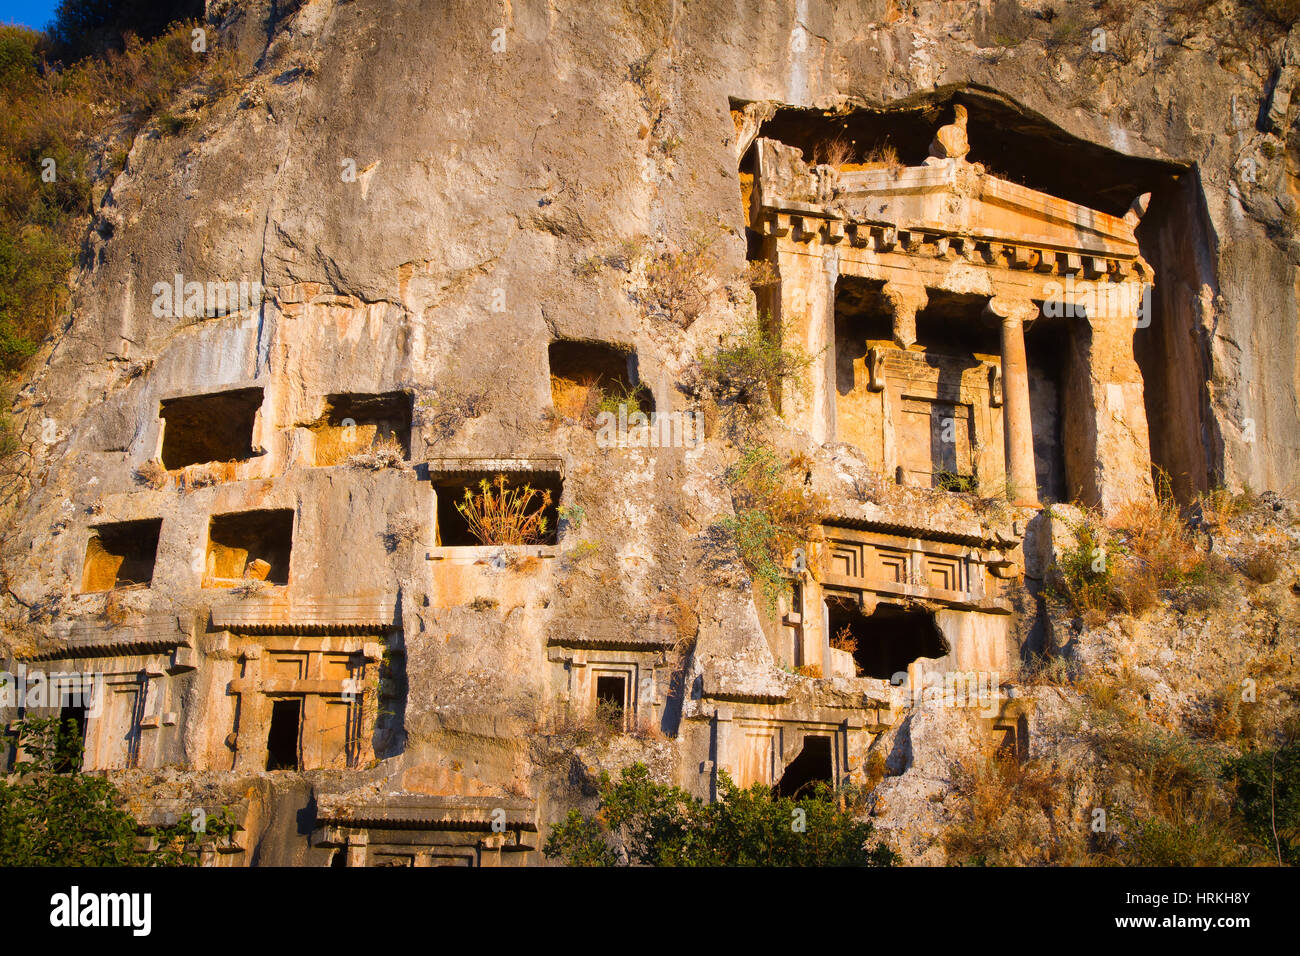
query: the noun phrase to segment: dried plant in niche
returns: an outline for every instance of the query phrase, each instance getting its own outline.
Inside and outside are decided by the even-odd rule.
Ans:
[[[159,490],[166,486],[168,478],[168,472],[157,459],[150,459],[135,470],[134,477],[137,482],[155,490]]]
[[[405,464],[404,450],[400,442],[393,438],[385,437],[376,441],[370,449],[349,456],[347,460],[349,465],[377,471],[387,468],[403,468]]]
[[[236,461],[209,463],[187,466],[180,473],[178,484],[182,491],[186,492],[215,485],[224,480],[233,480],[235,471]]]
[[[847,652],[851,654],[858,652],[858,642],[856,637],[852,633],[851,627],[846,623],[830,640],[830,647],[836,650]]]
[[[265,581],[252,577],[248,577],[231,589],[231,594],[240,599],[247,599],[256,597],[265,593],[270,587]]]
[[[480,480],[478,493],[465,489],[463,501],[456,503],[456,509],[466,520],[469,532],[484,545],[512,544],[521,545],[540,543],[547,535],[549,522],[545,512],[552,503],[552,491],[535,488],[528,484],[512,488],[504,474],[498,474],[493,481]]]
[[[892,144],[887,141],[872,148],[867,154],[862,163],[863,168],[882,168],[894,172],[901,170],[903,166],[896,149]]]
[[[827,141],[819,142],[813,152],[814,163],[832,166],[838,169],[851,162],[854,155],[854,146],[840,134]]]

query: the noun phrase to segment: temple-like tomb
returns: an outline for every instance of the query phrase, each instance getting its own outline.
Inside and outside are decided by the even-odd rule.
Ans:
[[[923,166],[872,163],[811,165],[796,148],[759,136],[752,147],[752,173],[742,173],[752,258],[770,262],[777,280],[759,288],[759,304],[790,346],[799,345],[813,358],[809,387],[787,386],[782,398],[782,415],[818,442],[843,441],[860,446],[874,468],[903,484],[1003,494],[1023,503],[1076,499],[1110,508],[1150,488],[1150,457],[1141,373],[1134,358],[1133,335],[1145,312],[1154,272],[1140,255],[1135,232],[1146,197],[1121,218],[999,178],[966,158],[964,108],[957,106],[958,122],[941,129]]]

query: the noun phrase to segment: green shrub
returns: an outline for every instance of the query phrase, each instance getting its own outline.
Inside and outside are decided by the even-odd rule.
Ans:
[[[1085,513],[1083,520],[1070,528],[1076,541],[1072,547],[1063,550],[1057,564],[1059,579],[1058,596],[1067,599],[1076,612],[1088,619],[1102,616],[1110,609],[1113,590],[1113,566],[1105,548],[1105,531],[1098,518],[1090,513]]]
[[[764,321],[756,320],[711,354],[699,354],[693,372],[694,386],[697,391],[706,392],[716,400],[734,402],[757,413],[778,402],[782,382],[798,381],[812,360],[799,349],[783,349],[776,331],[765,328]]]
[[[952,763],[953,798],[950,805],[951,821],[941,836],[949,860],[960,865],[995,866],[1018,865],[1070,865],[1085,854],[1083,835],[1069,820],[1070,771],[1042,758],[1022,763],[1010,755],[984,755]]]
[[[173,136],[177,135],[185,129],[188,124],[185,119],[176,115],[168,110],[163,110],[158,115],[158,123],[160,131],[167,136]]]
[[[980,489],[977,480],[972,476],[961,475],[954,472],[941,471],[934,475],[934,486],[942,490],[959,493],[975,493]]]
[[[584,817],[577,809],[571,809],[564,820],[552,827],[544,848],[544,854],[549,858],[561,859],[566,865],[576,867],[601,867],[619,865],[618,855],[605,841],[606,829],[594,819]]]
[[[640,413],[645,414],[649,396],[649,390],[641,383],[630,385],[614,380],[609,385],[597,384],[592,387],[597,392],[597,411],[618,415],[621,406],[626,405],[626,416]]]
[[[1057,565],[1059,592],[1089,624],[1097,624],[1113,613],[1140,614],[1156,604],[1161,591],[1173,591],[1183,606],[1201,610],[1220,605],[1232,588],[1228,565],[1219,556],[1202,552],[1174,500],[1168,475],[1158,472],[1154,497],[1132,501],[1118,512],[1107,527],[1097,512],[1085,511],[1083,520],[1071,528],[1076,544],[1063,553]]]
[[[624,770],[617,784],[605,772],[600,779],[600,809],[593,818],[572,810],[564,821],[552,827],[542,852],[573,866],[613,866],[625,860],[630,864],[657,866],[892,866],[898,861],[894,853],[874,840],[873,827],[841,807],[830,787],[824,784],[808,797],[778,799],[762,784],[741,790],[723,771],[719,775],[719,799],[709,804],[679,788],[653,782],[645,765],[638,763]]]
[[[744,451],[737,463],[729,469],[726,478],[733,499],[734,515],[717,522],[737,551],[742,563],[764,595],[769,614],[775,614],[779,599],[789,588],[783,570],[793,548],[810,539],[826,506],[824,499],[812,493],[794,472],[792,461],[783,466],[771,449],[757,445]]]
[[[194,865],[197,861],[190,819],[183,819],[172,827],[141,828],[124,808],[126,800],[106,777],[81,773],[82,743],[71,720],[64,726],[54,717],[23,719],[18,726],[18,739],[26,757],[14,766],[14,776],[8,783],[0,779],[0,866],[156,866]],[[219,839],[231,837],[237,825],[224,808],[220,815],[208,818],[204,838]],[[137,849],[137,834],[157,840],[154,849]]]
[[[148,43],[130,34],[111,45],[116,49],[101,58],[88,57],[65,69],[41,67],[44,43],[40,34],[18,26],[0,26],[0,375],[17,371],[35,351],[67,303],[67,278],[92,211],[92,147],[108,149],[105,160],[116,155],[153,114],[170,105],[182,88],[198,77],[207,95],[218,95],[234,77],[234,52],[218,46],[214,35],[205,54],[191,48],[192,22],[178,22]],[[64,3],[88,15],[113,17],[122,12],[109,0],[93,2]],[[95,142],[106,132],[112,132],[109,143]],[[160,5],[157,10],[172,9],[176,5]],[[116,159],[108,173],[117,172]]]
[[[1163,819],[1159,817],[1135,818],[1118,810],[1112,817],[1122,829],[1115,855],[1117,861],[1126,866],[1152,867],[1231,866],[1241,863],[1241,855],[1230,828],[1212,817],[1190,817]]]
[[[1278,862],[1293,866],[1300,865],[1300,744],[1290,743],[1279,748],[1247,754],[1225,763],[1224,777],[1235,785],[1236,794],[1233,811],[1252,843]]]

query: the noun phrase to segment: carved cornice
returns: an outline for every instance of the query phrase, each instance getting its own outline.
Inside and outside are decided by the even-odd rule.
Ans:
[[[332,598],[293,598],[287,595],[276,595],[270,598],[250,598],[236,599],[212,609],[212,624],[215,629],[248,634],[268,633],[285,634],[342,634],[385,633],[397,626],[397,595],[390,593],[370,596],[355,596]]]
[[[114,624],[101,621],[57,621],[51,629],[55,644],[26,654],[18,655],[19,659],[33,661],[85,657],[113,657],[145,653],[167,652],[179,646],[190,646],[191,634],[176,615],[149,615],[138,621]]]
[[[355,795],[351,794],[322,795],[317,798],[316,822],[318,826],[384,829],[491,831],[493,823],[502,819],[507,829],[536,831],[536,802],[529,799],[513,797],[479,797],[399,793]]]

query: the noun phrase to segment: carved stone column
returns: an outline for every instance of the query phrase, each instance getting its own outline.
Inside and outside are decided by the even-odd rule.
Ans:
[[[714,729],[714,758],[713,765],[710,769],[710,799],[717,799],[718,789],[719,770],[724,769],[735,775],[738,771],[735,761],[737,755],[732,753],[731,745],[733,709],[730,705],[718,705],[715,711],[713,723]]]
[[[999,320],[1001,331],[1001,356],[1003,387],[1003,423],[1009,496],[1016,504],[1037,505],[1037,484],[1033,445],[1033,435],[1030,409],[1028,368],[1023,333],[1024,325],[1038,316],[1039,309],[1032,301],[995,297],[989,301],[985,311]]]
[[[917,313],[928,304],[927,290],[921,285],[907,285],[894,282],[889,282],[884,285],[882,292],[891,309],[893,320],[893,340],[901,348],[905,349],[916,342],[916,331],[915,318]]]

